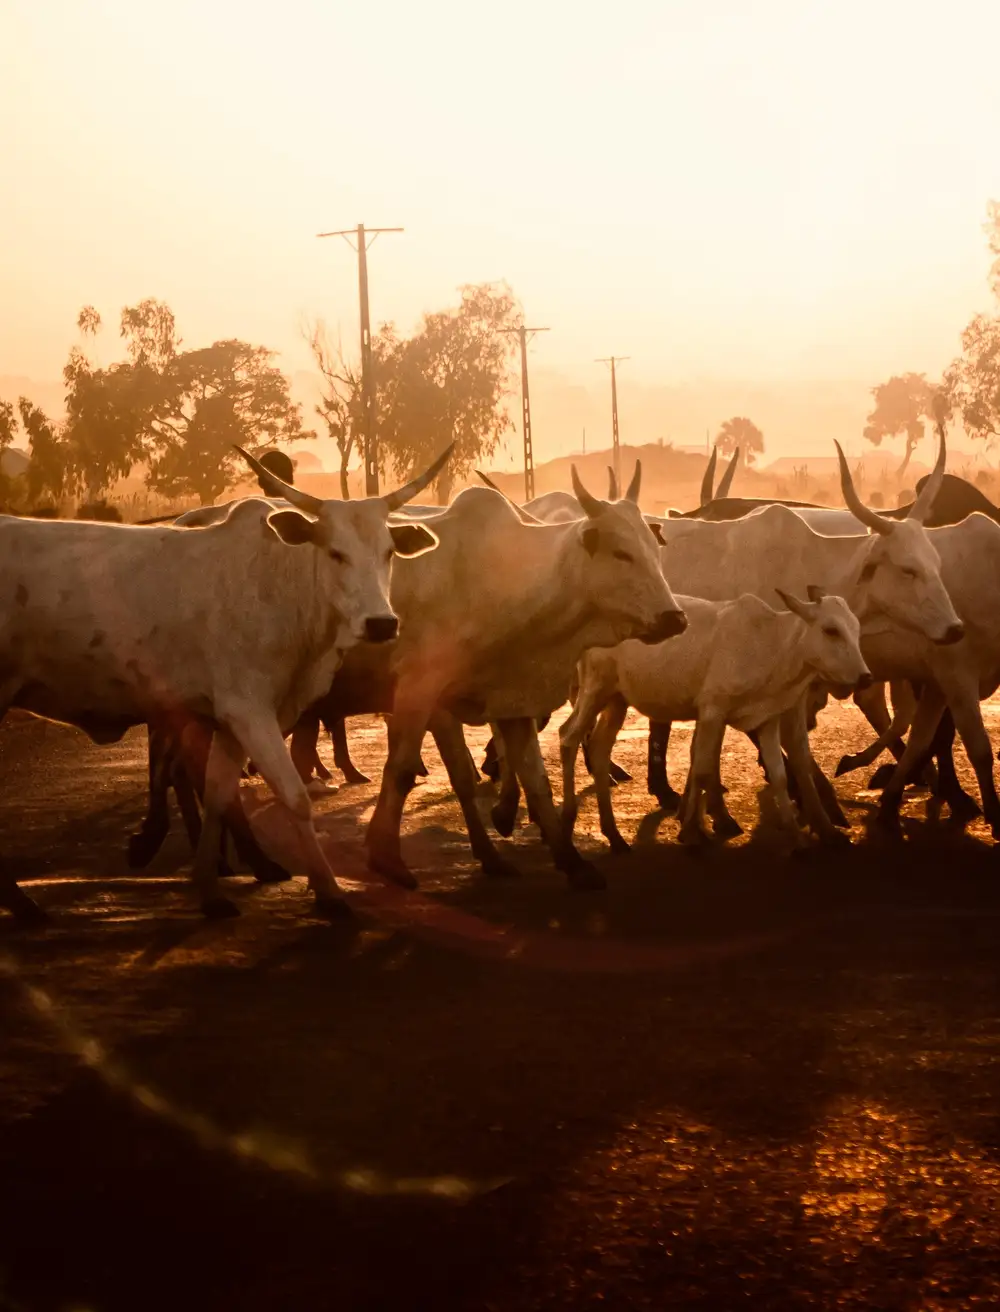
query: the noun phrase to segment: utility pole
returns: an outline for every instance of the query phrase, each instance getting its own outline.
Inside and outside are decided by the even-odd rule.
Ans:
[[[375,427],[374,384],[372,373],[372,361],[367,261],[367,250],[381,232],[403,232],[401,227],[368,229],[361,223],[356,228],[316,234],[319,238],[341,235],[358,254],[361,341],[362,395],[362,433],[365,470],[365,496],[378,496],[379,490],[377,441]]]
[[[616,379],[616,364],[631,358],[630,357],[613,357],[599,358],[596,362],[610,363],[611,369],[612,416],[613,430],[613,465],[616,481],[621,485],[619,434]]]
[[[524,453],[525,501],[534,499],[534,472],[529,393],[527,357],[527,335],[550,330],[546,327],[527,327],[523,325],[518,328],[502,329],[502,332],[515,334],[519,337],[521,360],[522,418]]]

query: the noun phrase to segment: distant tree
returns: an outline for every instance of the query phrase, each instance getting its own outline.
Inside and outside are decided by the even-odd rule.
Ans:
[[[872,390],[874,405],[863,431],[864,437],[877,447],[885,439],[904,435],[906,440],[905,454],[896,474],[897,480],[903,477],[916,447],[925,435],[925,420],[935,420],[935,406],[939,388],[928,382],[924,374],[909,373],[892,377]]]
[[[289,442],[314,437],[316,433],[303,429],[298,405],[290,400],[287,378],[272,364],[273,351],[236,340],[225,340],[204,348],[176,354],[163,371],[168,403],[149,420],[152,434],[148,481],[151,487],[169,497],[193,492],[204,506],[211,503],[240,478],[243,468],[233,448],[237,444],[253,452],[277,442]]]
[[[347,365],[339,348],[335,351],[330,345],[323,321],[318,321],[305,329],[305,335],[323,380],[321,402],[315,408],[317,416],[325,423],[328,434],[337,446],[340,461],[339,468],[341,497],[346,500],[349,496],[348,475],[350,462],[355,452],[360,452],[362,444],[362,404],[361,381],[358,372]]]
[[[70,452],[63,433],[45,414],[27,398],[20,396],[18,404],[22,425],[28,438],[30,460],[25,476],[28,503],[35,504],[44,495],[57,501],[74,490],[74,482]]]
[[[458,307],[426,315],[418,332],[409,338],[399,338],[391,325],[382,328],[373,340],[380,459],[399,476],[409,476],[426,465],[452,440],[457,449],[437,482],[438,501],[447,502],[455,481],[467,475],[477,461],[489,458],[512,423],[503,403],[513,384],[511,361],[517,337],[504,331],[519,325],[522,313],[506,285],[483,284],[463,287]]]
[[[944,385],[950,405],[958,412],[967,431],[990,446],[1000,435],[1000,319],[977,313],[962,333],[962,352],[946,372]]]
[[[743,462],[748,465],[755,463],[757,455],[762,454],[765,448],[764,435],[751,420],[745,417],[735,417],[726,421],[721,427],[715,439],[715,443],[721,455],[731,455],[737,448],[741,449]]]
[[[182,351],[173,313],[164,303],[149,298],[121,312],[120,328],[127,359],[105,368],[95,366],[80,346],[73,349],[63,374],[67,385],[67,420],[64,437],[73,473],[92,503],[99,504],[107,488],[143,461],[148,461],[150,486],[169,496],[195,494],[206,505],[237,480],[241,468],[232,445],[239,444],[253,451],[277,441],[299,440],[316,435],[302,428],[299,407],[290,401],[286,377],[272,364],[273,352],[236,340],[219,341],[206,348]],[[77,319],[83,337],[94,337],[102,326],[99,314],[86,306]]]
[[[984,226],[987,236],[987,243],[990,251],[994,258],[989,274],[990,285],[994,295],[1000,298],[1000,201],[990,200],[987,207],[987,220]]]

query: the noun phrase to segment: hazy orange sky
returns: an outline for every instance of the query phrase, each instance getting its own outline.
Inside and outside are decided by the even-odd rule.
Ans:
[[[533,320],[553,329],[536,344],[537,365],[592,384],[598,354],[625,353],[636,385],[705,378],[858,379],[870,384],[899,369],[939,371],[956,352],[960,328],[988,299],[983,221],[988,197],[1000,197],[1000,4],[861,0],[624,0],[614,6],[511,0],[501,5],[387,0],[371,5],[289,0],[270,6],[191,0],[0,0],[0,101],[5,181],[0,217],[0,374],[57,379],[84,302],[114,320],[121,305],[151,294],[170,302],[188,344],[237,335],[281,349],[286,369],[308,367],[297,329],[303,316],[324,315],[353,351],[357,333],[356,262],[341,240],[316,241],[315,232],[357,223],[405,225],[405,234],[381,238],[371,251],[372,315],[411,328],[422,310],[452,302],[459,283],[506,278]]]

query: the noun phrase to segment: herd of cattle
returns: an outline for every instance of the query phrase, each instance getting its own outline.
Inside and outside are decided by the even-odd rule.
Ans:
[[[287,877],[257,846],[240,803],[240,780],[249,761],[295,819],[317,910],[334,917],[347,909],[311,820],[320,725],[333,732],[336,764],[354,776],[343,722],[354,714],[380,712],[388,718],[388,756],[366,842],[370,867],[406,887],[416,885],[399,847],[402,815],[430,731],[462,808],[473,852],[487,875],[510,874],[477,806],[479,774],[466,745],[462,725],[489,725],[499,793],[491,818],[498,833],[512,832],[523,788],[529,814],[574,888],[603,888],[603,876],[574,846],[576,759],[581,746],[596,783],[602,830],[614,849],[624,849],[611,804],[612,747],[630,705],[650,718],[649,787],[663,807],[681,812],[680,841],[704,842],[703,810],[720,838],[740,831],[726,809],[719,757],[727,724],[753,736],[784,827],[797,846],[807,842],[800,819],[821,843],[848,842],[834,787],[812,759],[808,733],[828,695],[853,696],[879,734],[870,751],[840,763],[848,770],[888,748],[897,759],[884,781],[878,821],[895,829],[906,783],[927,777],[957,817],[977,809],[956,778],[950,750],[957,729],[977,775],[985,818],[1000,839],[1000,805],[980,702],[1000,685],[1000,513],[973,485],[945,473],[945,436],[940,427],[938,460],[909,507],[878,514],[861,501],[838,445],[845,510],[730,497],[733,465],[716,491],[712,459],[697,511],[658,517],[640,512],[640,465],[623,496],[598,500],[573,473],[573,489],[518,506],[491,486],[466,488],[445,508],[411,504],[440,472],[451,451],[399,491],[362,501],[319,500],[243,451],[265,494],[146,525],[0,517],[0,716],[11,706],[82,728],[98,744],[116,741],[133,725],[149,726],[150,813],[129,847],[132,864],[145,865],[164,839],[172,788],[195,846],[193,879],[206,915],[236,914],[222,890],[227,835],[261,881]],[[538,728],[569,699],[574,708],[560,730],[564,800],[557,810],[539,746]],[[666,779],[666,745],[673,720],[696,720],[687,785],[678,797]],[[27,921],[43,914],[9,869],[0,871],[0,905]]]

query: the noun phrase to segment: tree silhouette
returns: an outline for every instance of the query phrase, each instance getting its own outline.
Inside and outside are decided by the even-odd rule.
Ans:
[[[896,475],[899,480],[904,476],[915,448],[925,435],[925,420],[935,420],[935,400],[938,389],[927,381],[924,374],[907,373],[893,377],[873,389],[874,408],[869,415],[862,435],[876,446],[880,446],[884,439],[905,435],[906,441],[905,453]]]
[[[503,330],[518,326],[522,315],[506,285],[485,284],[463,287],[458,307],[426,315],[418,332],[409,338],[398,338],[392,325],[384,326],[373,340],[380,459],[400,476],[410,476],[428,463],[451,441],[457,449],[436,483],[438,500],[446,503],[455,480],[468,474],[476,462],[492,454],[512,422],[502,404],[512,385],[511,358],[517,339]]]
[[[355,451],[360,451],[363,442],[361,381],[358,372],[347,365],[340,350],[334,351],[329,342],[324,322],[318,321],[304,332],[317,367],[323,379],[322,399],[315,409],[337,447],[340,460],[339,472],[341,496],[345,500],[349,498],[348,476],[349,464]]]
[[[763,434],[752,421],[745,417],[733,417],[722,425],[716,437],[715,443],[721,455],[731,455],[737,447],[741,449],[743,462],[748,465],[752,465],[758,455],[763,453],[765,446]]]
[[[1000,318],[977,313],[962,333],[962,352],[946,372],[944,385],[951,405],[958,411],[968,432],[990,444],[1000,436]]]
[[[30,460],[25,476],[27,494],[29,503],[33,504],[46,494],[56,501],[73,489],[70,452],[63,434],[48,418],[42,410],[25,397],[19,397],[18,406],[22,425],[28,437]]]
[[[235,340],[219,341],[206,348],[182,351],[172,311],[160,301],[147,299],[121,312],[120,328],[127,359],[105,368],[95,366],[81,347],[74,347],[63,373],[67,386],[67,420],[63,436],[73,478],[85,488],[89,502],[98,503],[106,489],[142,461],[149,461],[149,485],[168,495],[196,494],[203,505],[212,501],[237,479],[240,468],[232,448],[237,443],[253,451],[271,443],[315,436],[302,428],[299,408],[290,401],[287,380],[273,364],[273,352]],[[77,322],[83,336],[93,338],[101,329],[101,318],[92,307],[83,308]]]

